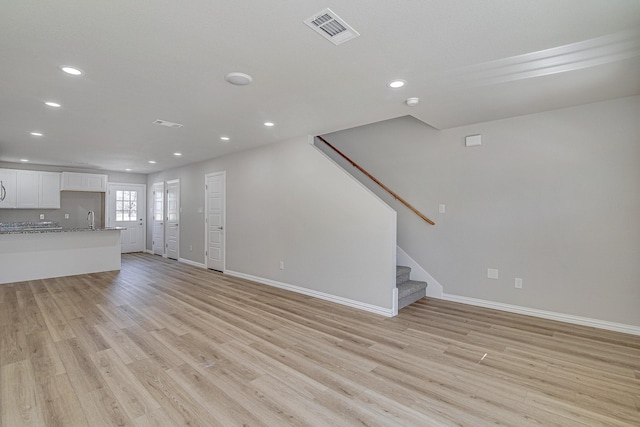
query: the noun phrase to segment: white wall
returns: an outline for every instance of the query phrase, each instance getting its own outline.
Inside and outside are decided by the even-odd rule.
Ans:
[[[234,154],[182,168],[149,175],[147,184],[174,179],[181,179],[181,234],[180,257],[198,263],[204,263],[204,178],[207,173],[226,171],[226,269],[240,273],[291,285],[391,310],[395,277],[396,213],[309,143],[307,136]],[[285,270],[278,269],[280,260],[285,261]],[[148,206],[152,206],[150,189]],[[149,222],[148,236],[152,235]],[[147,249],[152,248],[148,238]]]
[[[444,293],[631,325],[640,326],[640,97],[628,98],[439,131],[409,116],[328,135],[325,138],[436,222],[436,226],[429,226],[367,181],[362,180],[398,211],[398,245],[430,273],[444,288]],[[482,133],[484,145],[465,149],[464,136]],[[500,280],[487,279],[488,267],[500,269]],[[523,289],[514,289],[514,277],[524,278]],[[446,214],[438,214],[438,204],[446,204]]]

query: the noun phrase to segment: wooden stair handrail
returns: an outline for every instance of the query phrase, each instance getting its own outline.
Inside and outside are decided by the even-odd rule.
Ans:
[[[377,179],[356,163],[334,146],[327,141],[321,136],[315,136],[342,157],[350,163],[361,172],[381,187],[396,199],[417,215],[426,222],[432,225],[435,225],[435,222],[430,219],[423,214]]]

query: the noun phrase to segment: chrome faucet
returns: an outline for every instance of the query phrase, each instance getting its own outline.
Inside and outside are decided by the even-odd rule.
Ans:
[[[95,215],[94,211],[89,211],[88,214],[87,219],[89,222],[89,227],[90,229],[94,229],[95,227]]]

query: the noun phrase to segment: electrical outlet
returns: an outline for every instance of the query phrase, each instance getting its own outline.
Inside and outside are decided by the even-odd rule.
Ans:
[[[490,279],[499,279],[499,273],[498,269],[490,268],[488,268],[487,273],[487,277]]]
[[[67,213],[64,214],[64,219],[69,219],[69,214]]]
[[[189,245],[189,251],[193,251],[193,246],[191,245]]]
[[[523,279],[521,278],[515,278],[515,288],[520,289],[522,289],[523,285]]]
[[[284,270],[285,268],[284,261],[280,261],[280,267],[279,265],[280,270]]]
[[[446,210],[445,204],[439,204],[439,213],[443,214],[447,211]]]
[[[44,214],[40,214],[39,217],[40,220],[44,220],[45,219],[45,215]]]

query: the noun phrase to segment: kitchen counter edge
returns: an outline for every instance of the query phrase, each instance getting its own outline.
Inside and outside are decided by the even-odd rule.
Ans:
[[[88,228],[74,228],[52,229],[42,229],[40,230],[36,229],[22,230],[4,231],[0,231],[0,235],[11,234],[32,234],[53,233],[76,232],[94,232],[111,231],[115,231],[126,230],[126,227],[106,227],[102,228],[96,228],[92,229]]]

